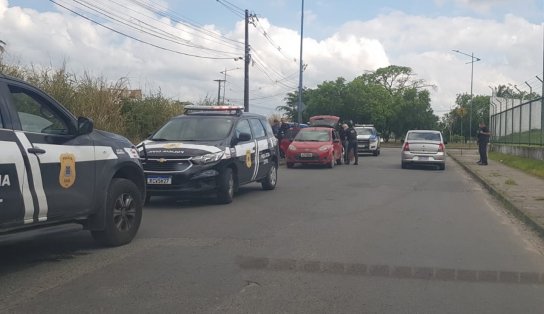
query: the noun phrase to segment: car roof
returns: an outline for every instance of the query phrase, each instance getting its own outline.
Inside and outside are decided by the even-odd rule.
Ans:
[[[410,130],[407,132],[411,132],[426,133],[441,133],[440,131],[434,130]]]

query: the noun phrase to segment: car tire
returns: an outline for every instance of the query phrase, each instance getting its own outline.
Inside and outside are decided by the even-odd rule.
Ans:
[[[290,162],[287,162],[286,165],[287,168],[293,168],[294,167],[294,163]]]
[[[401,162],[401,167],[402,169],[406,169],[407,168],[407,164],[405,162]]]
[[[261,183],[263,190],[274,190],[276,186],[277,180],[277,167],[275,163],[273,163],[267,175],[262,181]]]
[[[445,170],[446,166],[445,164],[440,164],[439,166],[439,170]]]
[[[218,203],[223,204],[230,204],[233,200],[235,188],[235,183],[233,174],[233,170],[230,168],[225,168],[219,175],[217,179],[217,195],[216,199]]]
[[[148,192],[145,197],[144,205],[148,205],[150,202],[151,196]]]
[[[373,153],[373,156],[378,156],[379,155],[379,151],[377,150],[376,149]]]
[[[334,167],[336,163],[336,161],[334,157],[334,154],[331,154],[330,158],[330,162],[327,165],[327,167],[331,169],[334,168]]]
[[[91,232],[92,236],[98,243],[108,246],[118,246],[126,244],[132,241],[138,231],[142,217],[142,197],[140,192],[135,183],[129,180],[121,178],[114,178],[110,184],[105,211],[105,229]]]

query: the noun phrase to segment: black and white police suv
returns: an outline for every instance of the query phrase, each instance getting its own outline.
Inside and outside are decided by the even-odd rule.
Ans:
[[[214,194],[219,203],[230,203],[239,186],[256,181],[261,183],[264,190],[272,190],[276,186],[279,157],[278,143],[265,116],[243,112],[243,108],[235,106],[185,106],[185,115],[174,117],[138,146],[147,181],[147,189],[146,202],[154,195],[192,196],[200,194]]]
[[[77,118],[44,92],[20,80],[0,74],[0,236],[16,232],[66,223],[81,223],[99,243],[112,246],[126,244],[134,238],[140,225],[145,191],[145,179],[136,148],[126,139],[118,135],[93,129],[93,122],[87,118]]]

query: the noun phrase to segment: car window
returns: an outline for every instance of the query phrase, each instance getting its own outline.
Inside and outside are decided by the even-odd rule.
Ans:
[[[355,129],[357,133],[357,135],[372,135],[373,133],[371,128],[361,127],[356,127]]]
[[[169,121],[154,134],[151,140],[174,141],[216,141],[224,139],[229,135],[233,122],[231,118],[217,117],[181,117]]]
[[[65,121],[55,112],[52,109],[50,104],[36,94],[21,87],[9,85],[9,88],[15,108],[18,114],[21,125],[23,131],[38,133],[53,134],[65,135],[69,134],[69,128]]]
[[[257,138],[261,138],[266,136],[266,133],[264,128],[260,121],[257,119],[250,119],[251,128],[253,132],[254,137]]]
[[[439,133],[433,132],[410,132],[407,139],[412,141],[416,140],[429,141],[441,141],[441,138]]]
[[[241,133],[247,133],[251,135],[251,128],[249,123],[248,120],[240,120],[237,125],[236,128],[235,133],[236,131],[236,136],[237,138],[240,134]]]
[[[327,142],[331,140],[329,132],[326,130],[311,130],[303,129],[295,136],[294,141],[304,141]]]
[[[271,126],[267,121],[260,120],[261,123],[265,129],[267,135],[272,136],[274,134]]]

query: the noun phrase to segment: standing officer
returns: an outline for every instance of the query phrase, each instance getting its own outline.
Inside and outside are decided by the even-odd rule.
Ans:
[[[478,141],[480,160],[478,163],[480,165],[488,165],[487,154],[487,146],[489,142],[489,139],[491,134],[488,129],[484,122],[480,122],[479,124],[478,137]]]
[[[350,164],[349,156],[350,152],[353,152],[354,158],[355,160],[354,165],[358,165],[358,152],[357,137],[357,133],[352,124],[348,127],[348,125],[343,123],[343,127],[346,135],[347,145],[346,160],[346,164]]]

